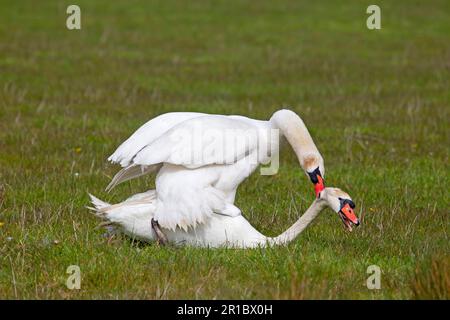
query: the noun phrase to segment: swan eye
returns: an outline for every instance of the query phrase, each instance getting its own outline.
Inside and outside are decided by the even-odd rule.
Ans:
[[[355,205],[353,201],[349,199],[344,199],[339,197],[338,199],[339,199],[341,206],[342,207],[344,207],[347,203],[350,207],[350,208],[354,209],[355,207]]]

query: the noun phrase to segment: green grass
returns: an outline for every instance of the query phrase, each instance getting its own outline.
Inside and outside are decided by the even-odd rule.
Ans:
[[[0,223],[0,298],[147,298],[307,298],[372,299],[449,298],[449,203],[450,9],[449,1],[377,1],[382,9],[382,31],[370,31],[365,27],[367,1],[197,1],[77,1],[82,11],[82,31],[68,31],[65,27],[67,1],[4,1],[0,3]],[[123,140],[148,119],[167,111],[193,111],[244,115],[267,120],[275,110],[287,106],[299,113],[308,125],[327,165],[327,185],[340,187],[352,196],[363,224],[352,233],[345,232],[336,214],[327,209],[297,240],[287,247],[250,250],[212,250],[193,248],[164,248],[136,243],[126,238],[105,239],[96,219],[83,207],[88,204],[87,191],[113,203],[154,186],[150,177],[123,184],[108,195],[103,190],[117,169],[105,160]],[[252,176],[238,189],[237,204],[251,223],[265,234],[276,235],[294,222],[313,200],[312,189],[290,149],[285,147],[278,176]],[[366,289],[366,268],[374,263],[382,269],[381,290]],[[65,285],[68,265],[79,265],[82,273],[81,290],[68,290]]]

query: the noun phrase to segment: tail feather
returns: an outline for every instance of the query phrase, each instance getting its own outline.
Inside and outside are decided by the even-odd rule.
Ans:
[[[97,211],[104,208],[111,206],[110,204],[101,200],[89,193],[89,196],[91,200],[91,203],[95,206],[93,207],[87,207],[87,208],[92,210]]]

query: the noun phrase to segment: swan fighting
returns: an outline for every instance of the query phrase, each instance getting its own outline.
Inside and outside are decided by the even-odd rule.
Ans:
[[[324,208],[329,207],[338,214],[347,229],[351,231],[353,225],[359,225],[359,221],[354,212],[355,205],[348,194],[337,188],[326,188],[324,161],[302,119],[291,110],[278,110],[267,122],[240,116],[211,115],[200,113],[177,112],[164,114],[148,121],[127,139],[107,160],[122,166],[107,188],[107,192],[123,182],[152,172],[156,172],[155,189],[135,195],[118,204],[108,204],[91,195],[94,213],[108,224],[114,224],[127,235],[145,241],[156,241],[161,244],[169,243],[208,247],[231,247],[248,248],[260,246],[287,244],[296,238]],[[316,198],[310,207],[290,228],[277,237],[266,237],[259,232],[243,217],[239,208],[234,205],[236,193],[240,184],[259,167],[271,163],[278,153],[280,135],[285,137],[295,153],[302,169],[313,185]]]

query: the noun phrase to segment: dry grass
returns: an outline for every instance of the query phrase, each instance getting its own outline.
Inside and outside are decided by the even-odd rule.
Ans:
[[[442,256],[440,257],[434,257],[424,266],[417,267],[413,280],[411,284],[411,289],[413,293],[413,297],[416,299],[433,299],[448,300],[450,297],[450,258],[447,256]]]

